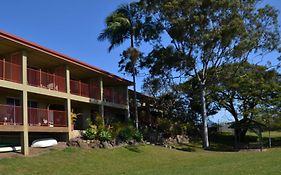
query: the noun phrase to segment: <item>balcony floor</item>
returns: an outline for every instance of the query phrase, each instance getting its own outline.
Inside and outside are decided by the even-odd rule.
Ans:
[[[22,132],[23,130],[23,126],[21,125],[0,125],[0,132]]]
[[[50,132],[63,133],[67,133],[68,131],[68,127],[52,127],[36,126],[29,126],[28,131],[31,132]]]
[[[29,126],[28,129],[29,132],[41,132],[58,133],[67,133],[68,131],[68,127],[52,127],[36,126]],[[0,125],[0,132],[23,132],[23,126],[21,125]]]

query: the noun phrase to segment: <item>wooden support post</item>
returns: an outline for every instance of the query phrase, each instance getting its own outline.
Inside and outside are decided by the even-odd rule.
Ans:
[[[100,79],[100,83],[99,81],[100,89],[100,93],[101,101],[101,105],[99,107],[99,111],[102,118],[104,119],[104,108],[103,95],[104,95],[103,92],[103,80],[101,76]]]
[[[6,67],[5,69],[6,64],[5,66],[6,63],[4,62],[6,62],[4,57],[3,62],[3,80],[7,79],[6,78],[5,75],[6,77],[6,70],[5,72]]]
[[[28,123],[28,95],[26,90],[24,89],[22,93],[22,107],[23,125],[22,142],[22,152],[26,157],[29,153],[29,148]],[[22,81],[23,85],[27,85],[27,55],[25,51],[23,51],[22,54]]]
[[[71,139],[72,126],[71,115],[71,102],[70,98],[67,98],[66,103],[66,112],[67,116],[68,128],[68,140]],[[70,94],[70,71],[68,66],[65,67],[65,68],[66,86],[66,93]]]

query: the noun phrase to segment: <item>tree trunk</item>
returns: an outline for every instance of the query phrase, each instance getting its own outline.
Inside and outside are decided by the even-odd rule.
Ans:
[[[136,76],[135,63],[133,63],[133,70],[132,74],[133,78],[133,82],[134,96],[133,95],[134,100],[133,98],[134,104],[134,108],[135,122],[135,126],[137,130],[139,128],[138,113],[137,100],[136,85]],[[130,33],[130,42],[131,48],[134,48],[134,32],[133,27]],[[131,60],[132,62],[134,61],[132,60]]]
[[[135,68],[132,69],[134,69],[133,72],[133,82],[134,86],[133,84],[134,92],[134,106],[135,120],[135,126],[137,130],[139,127],[138,115],[137,102],[136,86],[135,73]]]
[[[204,84],[201,84],[201,106],[202,110],[201,111],[203,126],[203,147],[204,149],[208,149],[209,147],[208,129],[208,121],[207,117],[206,98],[206,89]]]

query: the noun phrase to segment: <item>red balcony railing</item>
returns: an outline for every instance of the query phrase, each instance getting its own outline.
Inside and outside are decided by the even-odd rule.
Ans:
[[[20,65],[9,62],[8,61],[0,60],[0,79],[14,82],[19,83],[23,82],[22,81],[22,66]]]
[[[88,84],[80,81],[72,80],[70,82],[70,88],[71,94],[87,97],[96,99],[100,99],[100,89],[97,85],[93,83],[90,83]]]
[[[28,108],[28,121],[30,126],[40,126],[59,127],[66,127],[67,125],[67,121],[66,112],[64,111],[51,110],[38,108]]]
[[[22,110],[21,106],[7,105],[0,104],[0,125],[22,125],[23,122],[22,117]]]
[[[40,70],[37,70],[29,68],[27,70],[27,76],[28,84],[32,86],[40,87],[57,91],[64,92],[66,91],[65,78],[61,76],[59,76],[55,74],[48,73]]]
[[[105,87],[103,91],[104,92],[103,96],[104,100],[103,98],[104,101],[118,104],[126,104],[126,94],[124,90],[122,89],[110,87]]]

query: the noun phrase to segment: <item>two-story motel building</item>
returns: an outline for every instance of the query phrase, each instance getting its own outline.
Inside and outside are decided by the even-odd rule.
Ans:
[[[122,120],[129,116],[128,93],[128,88],[132,83],[129,81],[105,71],[84,63],[72,58],[7,33],[0,31],[0,143],[9,143],[13,142],[21,144],[23,154],[28,156],[30,143],[35,139],[44,136],[48,136],[65,141],[71,138],[72,129],[71,118],[71,112],[80,113],[75,125],[75,128],[79,130],[85,129],[87,120],[93,120],[97,112],[102,115],[107,123],[116,120]]]

